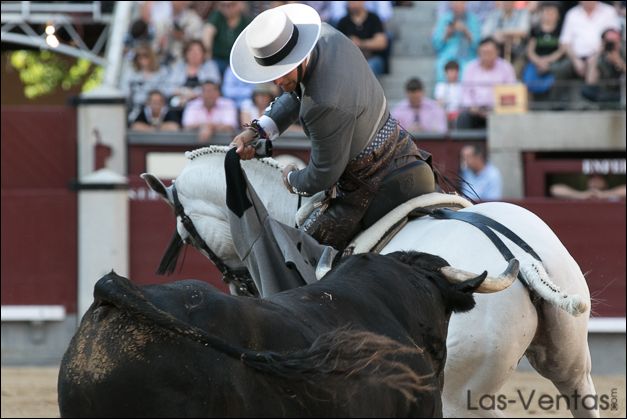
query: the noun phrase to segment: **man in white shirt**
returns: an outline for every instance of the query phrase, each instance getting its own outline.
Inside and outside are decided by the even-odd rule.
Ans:
[[[598,1],[580,1],[578,5],[567,12],[560,38],[560,43],[564,45],[575,74],[581,78],[585,79],[586,84],[591,85],[598,83],[597,60],[602,47],[601,36],[605,30],[610,28],[619,29],[619,20],[617,12],[613,7]]]

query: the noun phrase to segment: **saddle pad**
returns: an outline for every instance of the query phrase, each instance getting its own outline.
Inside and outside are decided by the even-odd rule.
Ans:
[[[362,253],[376,251],[375,248],[383,248],[379,245],[389,232],[395,233],[394,229],[398,230],[404,223],[411,212],[417,209],[426,208],[430,209],[442,207],[463,208],[472,206],[472,203],[466,199],[458,195],[435,192],[413,198],[400,205],[390,212],[367,229],[358,234],[346,248],[343,255]]]

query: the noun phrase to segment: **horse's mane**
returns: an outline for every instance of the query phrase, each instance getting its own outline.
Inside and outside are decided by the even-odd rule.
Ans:
[[[218,153],[225,154],[232,148],[228,146],[221,146],[211,145],[213,146],[204,147],[190,151],[186,152],[185,156],[188,160],[192,161],[205,156]],[[270,157],[265,158],[257,159],[252,160],[269,166],[277,170],[282,170],[283,166],[279,162],[274,159]]]

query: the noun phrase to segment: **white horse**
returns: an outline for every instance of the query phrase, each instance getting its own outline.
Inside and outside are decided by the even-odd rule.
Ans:
[[[596,398],[596,392],[591,377],[591,362],[587,339],[590,299],[586,281],[578,265],[548,226],[534,214],[516,205],[493,202],[471,206],[460,211],[483,214],[505,225],[533,248],[543,261],[538,262],[507,239],[500,236],[520,262],[520,270],[529,286],[517,281],[507,290],[493,294],[476,296],[476,308],[465,314],[453,314],[449,326],[443,395],[444,415],[450,417],[487,416],[502,416],[507,413],[507,404],[486,405],[485,400],[496,400],[503,385],[515,370],[520,359],[525,356],[541,375],[552,381],[562,395],[572,402],[568,406],[575,417],[598,417],[600,411],[589,400],[585,407],[580,397]],[[212,146],[187,153],[189,162],[175,182],[180,203],[209,248],[231,268],[244,267],[235,251],[230,233],[225,197],[224,155],[229,148]],[[398,250],[414,250],[439,255],[451,265],[468,271],[480,272],[487,268],[489,274],[497,275],[505,269],[507,263],[489,239],[476,228],[460,221],[421,217],[408,222],[380,252],[388,253]],[[272,159],[242,161],[247,177],[274,218],[288,225],[293,225],[299,198],[288,192],[281,183],[281,167]],[[144,174],[143,179],[172,206],[173,202],[171,188],[167,188],[152,175]],[[190,236],[177,216],[177,229],[183,240]]]

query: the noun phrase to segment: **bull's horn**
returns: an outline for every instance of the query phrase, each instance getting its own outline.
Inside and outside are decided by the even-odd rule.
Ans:
[[[315,273],[317,280],[321,280],[332,268],[334,259],[337,254],[337,252],[334,248],[330,246],[326,246],[321,255],[319,261],[315,270]]]
[[[515,280],[518,274],[519,268],[519,262],[516,258],[510,260],[507,268],[502,274],[495,278],[496,277],[487,276],[486,278],[476,291],[479,293],[491,293],[501,291],[509,287]],[[459,283],[467,280],[476,278],[479,275],[448,266],[440,268],[441,273],[452,283]]]

